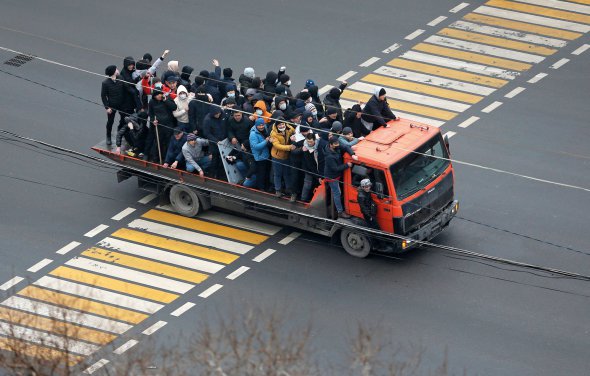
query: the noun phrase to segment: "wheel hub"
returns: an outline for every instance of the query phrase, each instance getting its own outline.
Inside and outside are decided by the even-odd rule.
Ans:
[[[362,249],[364,243],[362,238],[358,234],[354,233],[350,233],[352,234],[349,234],[347,240],[350,247],[356,250]]]

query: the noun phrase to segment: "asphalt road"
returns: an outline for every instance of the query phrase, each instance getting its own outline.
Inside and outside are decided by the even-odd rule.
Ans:
[[[216,275],[206,282],[224,284],[223,289],[205,300],[197,296],[202,290],[195,289],[180,297],[179,303],[198,300],[197,306],[180,317],[169,317],[170,310],[159,312],[124,337],[140,340],[134,352],[146,343],[140,331],[161,319],[169,324],[152,336],[161,342],[181,331],[189,335],[198,333],[197,319],[204,317],[214,318],[236,306],[288,307],[298,323],[312,319],[314,344],[321,361],[343,365],[346,336],[358,322],[378,323],[383,334],[395,343],[424,345],[423,373],[439,365],[446,349],[451,372],[484,375],[584,375],[589,373],[590,293],[588,282],[551,278],[512,267],[460,258],[436,249],[421,249],[397,259],[375,256],[365,260],[353,259],[321,238],[305,234],[283,247],[275,243],[291,231],[286,228],[263,244],[278,251],[262,262],[243,261],[251,269],[235,283]],[[350,70],[359,72],[352,83],[483,4],[480,0],[452,14],[448,11],[460,3],[452,1],[307,1],[203,2],[175,1],[167,5],[149,0],[130,5],[117,2],[61,2],[3,1],[0,17],[0,46],[95,72],[103,72],[106,65],[122,63],[122,57],[170,49],[172,57],[199,70],[209,68],[212,57],[233,68],[236,78],[245,66],[254,66],[258,75],[285,64],[297,90],[310,77],[320,85],[337,85],[335,79]],[[588,102],[590,51],[575,56],[570,53],[590,40],[586,33],[444,124],[441,130],[457,132],[451,140],[453,159],[579,187],[590,188],[587,108]],[[0,284],[16,276],[37,280],[51,269],[28,273],[27,268],[48,257],[57,267],[98,240],[81,236],[98,225],[123,226],[109,218],[129,206],[139,209],[129,219],[137,218],[157,203],[137,204],[144,195],[131,181],[117,184],[112,170],[2,139],[0,184]],[[456,163],[456,195],[461,201],[460,217],[435,242],[514,260],[588,274],[590,251],[587,216],[590,204],[586,191]],[[103,137],[105,117],[99,99],[101,77],[35,59],[17,68],[1,64],[0,81],[5,91],[0,105],[3,129],[85,153]],[[83,244],[66,257],[54,252],[73,240]],[[466,129],[457,126],[472,115],[481,118]],[[374,55],[382,60],[369,68],[358,66]],[[480,111],[497,100],[504,104],[489,114]],[[527,88],[512,99],[503,96],[516,87]],[[556,70],[549,66],[564,57],[571,61]],[[426,25],[440,15],[449,17],[436,27]],[[403,39],[418,28],[426,31],[414,40]],[[398,42],[403,46],[387,55],[380,51]],[[535,84],[526,82],[540,72],[549,75]],[[112,353],[101,353],[93,357],[118,361]],[[0,60],[5,61],[16,55],[0,49]]]

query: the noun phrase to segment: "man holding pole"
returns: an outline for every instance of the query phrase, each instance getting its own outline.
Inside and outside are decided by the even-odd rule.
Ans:
[[[167,151],[168,143],[176,125],[176,120],[172,113],[177,109],[175,102],[164,94],[161,86],[156,85],[152,91],[152,98],[149,103],[148,110],[149,118],[151,123],[150,130],[146,144],[146,149],[145,153],[146,157],[152,160],[156,160],[154,155],[157,150],[158,153],[157,162],[163,164],[162,151]],[[155,143],[156,148],[153,147]]]

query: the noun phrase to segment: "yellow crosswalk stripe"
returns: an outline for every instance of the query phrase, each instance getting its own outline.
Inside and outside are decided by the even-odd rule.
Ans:
[[[518,71],[525,71],[531,68],[531,64],[514,61],[497,57],[475,53],[448,48],[425,43],[419,43],[412,48],[415,50],[425,52],[437,55],[445,56],[465,61],[474,62],[490,66],[498,67]]]
[[[469,21],[490,25],[502,27],[515,30],[548,36],[561,39],[573,40],[578,38],[584,34],[543,26],[541,26],[523,22],[509,20],[500,18],[473,13],[469,13],[462,18]]]
[[[140,285],[80,270],[64,266],[60,266],[49,273],[50,275],[94,286],[112,290],[146,299],[152,300],[164,303],[170,303],[176,299],[178,295],[171,293]]]
[[[384,86],[398,88],[407,90],[446,98],[473,104],[478,102],[485,97],[452,90],[403,80],[374,74],[369,74],[360,80],[381,85]]]
[[[30,285],[18,292],[18,295],[27,297],[56,305],[64,306],[68,308],[75,309],[84,312],[91,313],[135,324],[139,323],[146,319],[148,315],[117,307],[93,301],[79,297],[68,295],[37,287],[37,286]]]
[[[502,87],[510,81],[505,80],[458,70],[412,61],[400,58],[395,58],[386,64],[395,67],[403,68],[415,71],[459,80],[497,88]]]
[[[558,50],[532,44],[495,37],[449,28],[444,28],[437,33],[437,34],[458,39],[479,43],[496,46],[509,49],[544,55],[553,55]]]
[[[232,254],[225,252],[176,240],[166,238],[129,229],[119,229],[112,234],[112,236],[127,240],[152,246],[192,256],[210,260],[226,264],[229,264],[238,259],[239,255]]]
[[[393,111],[397,110],[416,114],[420,114],[428,117],[446,120],[450,120],[455,117],[457,113],[452,112],[415,104],[404,102],[388,99],[388,103]],[[341,95],[342,98],[351,100],[360,101],[366,103],[370,99],[371,95],[354,91],[347,88]]]
[[[490,0],[485,5],[506,9],[544,16],[554,18],[577,22],[590,24],[590,16],[559,10],[537,6],[511,2],[504,0]]]
[[[201,232],[204,232],[244,242],[252,244],[259,244],[268,239],[268,236],[258,234],[230,227],[190,218],[175,214],[156,210],[150,210],[141,217],[182,227]]]
[[[113,341],[116,337],[115,335],[84,327],[60,321],[56,319],[37,316],[32,314],[3,307],[0,307],[0,320],[12,323],[16,325],[20,325],[53,333],[72,339],[78,339],[102,345],[105,345]]]
[[[69,366],[73,366],[81,361],[84,357],[77,356],[54,349],[49,348],[18,340],[13,338],[8,338],[0,337],[0,350],[15,352],[21,356],[31,357],[47,361],[63,363],[67,362]]]
[[[85,256],[114,264],[130,267],[141,270],[151,272],[155,274],[166,276],[173,278],[187,281],[198,284],[208,278],[207,274],[202,273],[145,259],[121,253],[95,247],[93,247],[81,253]]]
[[[590,6],[590,0],[568,0],[568,2],[573,2],[583,4],[589,4]]]

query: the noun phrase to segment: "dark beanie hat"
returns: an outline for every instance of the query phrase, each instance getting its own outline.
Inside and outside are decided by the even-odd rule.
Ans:
[[[331,136],[329,139],[329,143],[332,144],[339,143],[339,137],[337,136]]]
[[[178,135],[184,132],[183,128],[182,127],[178,127],[174,129],[174,135]]]
[[[353,133],[352,129],[350,128],[352,127],[344,127],[342,131],[342,134],[346,135],[349,134]]]
[[[236,102],[235,98],[231,97],[228,97],[225,102],[225,104],[236,104]]]
[[[334,132],[341,132],[343,128],[343,127],[342,123],[338,121],[334,121],[332,124],[331,131]]]
[[[306,92],[301,92],[300,97],[303,101],[305,101],[311,97],[311,94],[309,92],[305,91]]]
[[[307,132],[311,129],[308,127],[304,126],[300,126],[299,128],[299,132],[302,133]]]
[[[202,70],[201,72],[200,70],[199,76],[200,76],[208,78],[209,76],[209,72],[206,70]]]
[[[109,65],[105,70],[105,75],[109,76],[109,77],[115,74],[116,70],[116,66],[114,65]]]
[[[326,109],[326,114],[329,115],[336,114],[338,112],[336,108],[331,106],[332,107],[328,107],[327,111]]]
[[[379,95],[377,96],[382,96],[386,94],[386,92],[384,88],[381,88],[379,92]]]
[[[152,55],[150,53],[146,53],[143,55],[143,59],[150,62],[153,60]]]
[[[232,69],[228,67],[229,68],[224,68],[223,71],[223,76],[226,77],[230,77],[234,74],[233,73]]]
[[[283,85],[284,84],[290,80],[290,79],[289,75],[285,74],[284,74],[280,76],[280,81]]]

